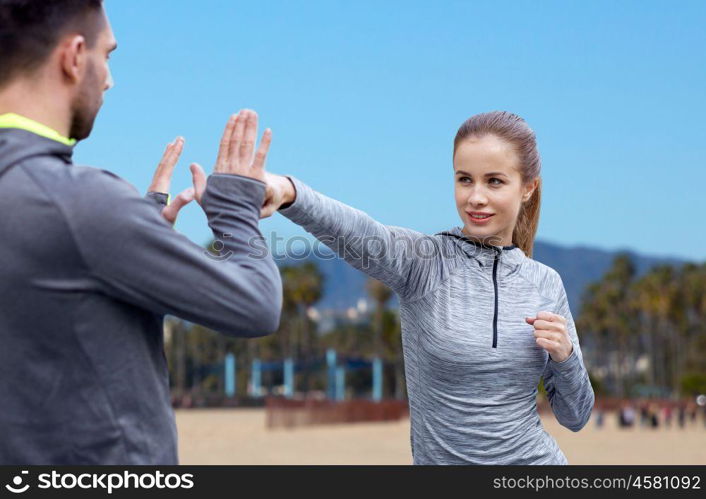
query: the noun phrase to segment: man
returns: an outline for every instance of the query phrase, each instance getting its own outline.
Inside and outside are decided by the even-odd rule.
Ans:
[[[72,165],[72,144],[88,136],[111,80],[106,59],[116,44],[100,0],[0,0],[0,281],[0,464],[177,464],[176,426],[170,403],[167,367],[163,349],[163,315],[173,314],[230,335],[256,337],[274,332],[279,324],[282,294],[279,272],[265,246],[257,225],[265,191],[264,165],[271,134],[267,130],[253,160],[258,116],[245,110],[230,119],[224,133],[214,173],[207,180],[200,167],[193,165],[194,190],[183,194],[177,203],[166,207],[166,194],[154,192],[142,199],[131,185],[106,171]],[[201,203],[216,238],[224,245],[221,257],[216,259],[170,227],[177,210],[192,197]],[[181,145],[178,140],[169,147],[154,179],[153,190],[166,191]]]

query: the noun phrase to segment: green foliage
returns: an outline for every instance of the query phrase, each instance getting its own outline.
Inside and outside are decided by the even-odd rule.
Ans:
[[[600,380],[596,379],[596,377],[592,374],[590,370],[588,371],[589,379],[590,383],[594,392],[594,395],[597,396],[603,395],[604,391],[604,389],[603,385]]]
[[[683,266],[657,265],[638,278],[628,256],[624,254],[618,256],[609,270],[601,279],[587,286],[584,293],[581,312],[575,323],[582,339],[590,339],[595,353],[586,363],[591,368],[601,367],[609,374],[602,382],[610,381],[610,395],[626,396],[632,386],[645,384],[650,392],[676,395],[683,390],[682,381],[685,372],[706,373],[706,265],[687,264]],[[638,357],[645,361],[646,373],[639,372],[636,363]]]
[[[702,373],[690,373],[685,375],[681,379],[681,387],[683,394],[694,396],[702,394],[706,394],[706,374]]]

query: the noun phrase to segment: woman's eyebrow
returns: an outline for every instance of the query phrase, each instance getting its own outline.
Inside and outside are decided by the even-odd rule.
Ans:
[[[487,173],[483,176],[487,177],[494,176],[508,176],[504,173],[502,172],[489,172],[491,173]],[[462,174],[463,175],[472,176],[471,174],[464,171],[458,170],[457,172],[456,170],[456,175]]]

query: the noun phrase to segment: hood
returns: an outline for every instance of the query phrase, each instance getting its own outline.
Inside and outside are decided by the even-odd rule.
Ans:
[[[73,147],[65,145],[52,139],[46,138],[25,130],[12,128],[0,128],[0,177],[12,166],[31,157],[42,156],[48,156],[57,157],[70,164],[73,151]]]

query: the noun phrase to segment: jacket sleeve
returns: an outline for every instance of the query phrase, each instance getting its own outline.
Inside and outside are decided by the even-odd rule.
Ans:
[[[562,362],[556,362],[549,357],[543,374],[544,386],[552,409],[559,423],[575,432],[579,431],[589,420],[595,401],[593,389],[590,383],[588,373],[583,362],[583,358],[575,325],[569,306],[567,296],[561,279],[557,274],[559,295],[555,312],[567,319],[567,329],[573,345],[573,350],[569,357]]]
[[[172,228],[160,215],[153,200],[142,198],[130,184],[105,171],[88,169],[81,183],[83,195],[68,204],[66,218],[88,272],[103,292],[115,298],[162,315],[171,314],[230,335],[254,337],[272,333],[278,328],[282,301],[282,285],[280,275],[258,228],[259,212],[264,198],[265,183],[238,175],[213,174],[209,177],[202,204],[214,236],[222,248],[220,255],[213,255]]]
[[[169,194],[155,191],[148,191],[144,197],[148,200],[153,203],[155,209],[157,209],[159,213],[168,205],[169,198]]]
[[[438,258],[439,244],[434,238],[410,229],[382,224],[361,211],[317,192],[295,177],[288,176],[296,188],[296,201],[280,208],[279,213],[301,226],[355,268],[384,283],[402,297],[409,298],[422,293],[431,286],[440,272],[439,266],[442,259]]]

